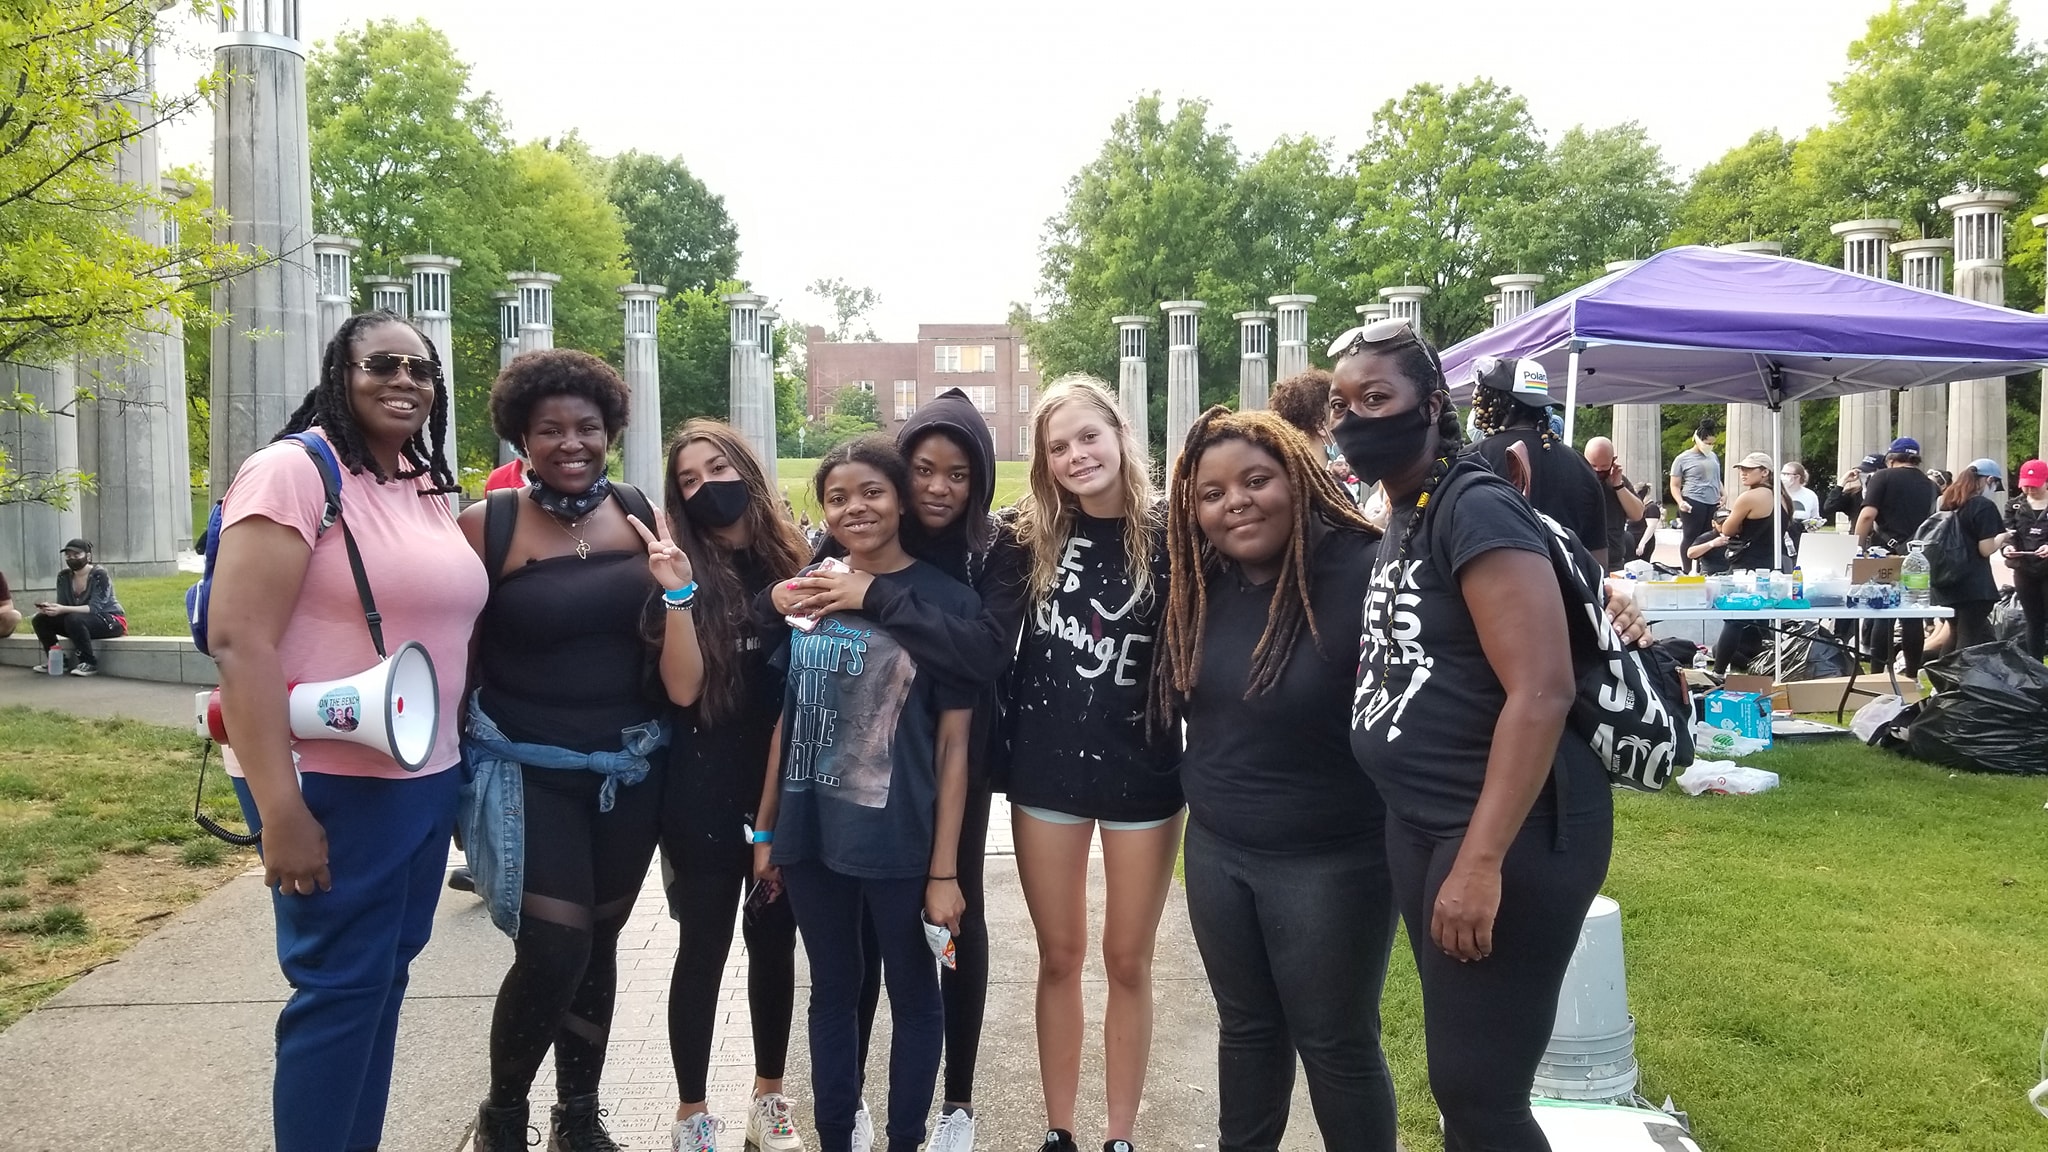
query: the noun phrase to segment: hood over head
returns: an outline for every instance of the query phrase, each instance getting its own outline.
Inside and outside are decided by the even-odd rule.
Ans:
[[[971,494],[960,518],[936,537],[926,533],[914,517],[905,518],[906,548],[915,555],[966,578],[966,554],[983,550],[988,544],[988,515],[993,501],[995,482],[995,450],[991,429],[972,401],[959,387],[948,388],[919,407],[899,430],[896,441],[907,457],[914,443],[935,431],[949,435],[968,456],[971,474]]]

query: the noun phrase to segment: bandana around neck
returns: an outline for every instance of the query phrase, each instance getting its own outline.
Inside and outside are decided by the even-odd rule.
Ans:
[[[601,476],[584,491],[573,495],[549,487],[530,468],[527,473],[529,494],[531,499],[546,512],[560,520],[573,523],[587,517],[609,498],[612,488],[608,478]]]

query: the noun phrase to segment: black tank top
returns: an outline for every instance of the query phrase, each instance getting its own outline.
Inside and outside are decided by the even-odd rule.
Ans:
[[[493,588],[478,624],[478,673],[482,707],[508,738],[519,742],[547,744],[583,752],[619,750],[621,729],[652,720],[662,709],[651,689],[652,627],[663,622],[649,617],[656,588],[643,553],[636,551],[594,552],[587,560],[568,555],[537,560],[505,574]]]
[[[1773,547],[1773,519],[1767,514],[1761,518],[1752,517],[1744,520],[1732,541],[1741,547],[1730,550],[1732,555],[1731,568],[1735,570],[1780,570],[1783,551],[1782,547]],[[1783,517],[1789,528],[1794,513],[1786,511]]]

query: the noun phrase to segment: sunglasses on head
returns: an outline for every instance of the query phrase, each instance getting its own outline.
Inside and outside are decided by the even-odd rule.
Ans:
[[[402,371],[416,384],[429,386],[438,385],[443,379],[442,367],[429,358],[393,353],[373,353],[352,364],[376,379],[390,379]]]
[[[1423,349],[1439,382],[1443,375],[1441,362],[1435,350],[1415,332],[1409,319],[1405,317],[1391,317],[1350,329],[1338,336],[1329,346],[1326,354],[1333,363],[1364,351],[1386,352],[1414,343]]]

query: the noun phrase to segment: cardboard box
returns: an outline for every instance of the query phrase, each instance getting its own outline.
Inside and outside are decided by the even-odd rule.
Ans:
[[[1725,729],[1743,737],[1760,741],[1767,746],[1772,742],[1771,706],[1769,697],[1752,692],[1733,692],[1723,689],[1708,693],[1704,700],[1703,723],[1708,727]]]
[[[1830,677],[1790,683],[1778,686],[1788,695],[1790,711],[1800,713],[1833,713],[1842,702],[1844,689],[1850,682],[1848,677]],[[1879,696],[1893,694],[1890,679],[1881,672],[1859,676],[1844,711],[1852,712]],[[1901,676],[1898,682],[1898,694],[1909,703],[1920,698],[1919,683]]]
[[[1771,708],[1778,710],[1791,710],[1785,685],[1775,684],[1770,676],[1730,675],[1725,678],[1722,688],[1728,692],[1751,693],[1768,699]]]
[[[1900,556],[1889,556],[1881,558],[1861,558],[1852,560],[1850,568],[1850,578],[1852,586],[1874,581],[1884,584],[1898,584],[1904,557]]]

